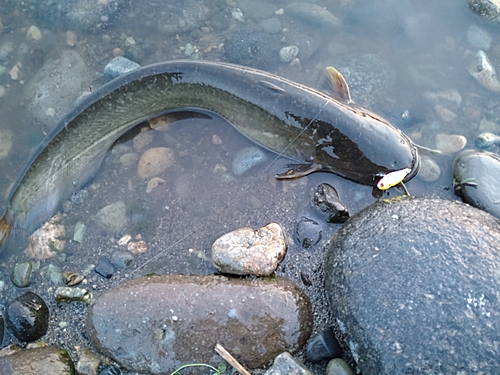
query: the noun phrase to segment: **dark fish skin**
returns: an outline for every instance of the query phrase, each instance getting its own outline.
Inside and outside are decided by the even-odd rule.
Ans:
[[[12,227],[32,231],[56,212],[61,202],[79,189],[96,173],[107,151],[118,138],[138,123],[167,112],[183,110],[193,110],[222,116],[244,135],[261,146],[300,163],[315,163],[321,165],[321,170],[332,172],[362,184],[374,186],[382,174],[405,168],[413,169],[404,181],[411,179],[418,172],[418,154],[413,144],[403,133],[381,118],[365,110],[342,103],[324,93],[269,73],[246,67],[223,63],[181,60],[164,62],[143,67],[115,79],[94,92],[74,108],[47,136],[24,169],[9,196],[9,204],[4,216],[0,221],[0,247],[4,243]]]

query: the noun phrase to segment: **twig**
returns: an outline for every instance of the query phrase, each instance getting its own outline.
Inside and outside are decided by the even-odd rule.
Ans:
[[[251,375],[251,373],[242,366],[226,349],[219,344],[217,343],[215,347],[215,351],[234,368],[242,375]]]

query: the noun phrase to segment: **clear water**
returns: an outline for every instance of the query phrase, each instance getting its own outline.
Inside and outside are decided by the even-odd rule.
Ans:
[[[193,44],[202,60],[225,61],[223,43],[237,30],[258,30],[262,18],[277,17],[282,25],[282,32],[274,36],[282,48],[302,34],[301,69],[277,62],[277,50],[269,69],[273,72],[315,88],[322,69],[329,65],[339,67],[351,87],[354,100],[391,120],[419,144],[434,148],[436,134],[465,135],[471,148],[483,118],[498,123],[497,94],[485,90],[468,74],[463,56],[466,50],[478,50],[465,39],[468,26],[475,25],[490,33],[493,45],[487,53],[495,67],[500,60],[499,29],[483,21],[470,11],[464,1],[400,0],[323,0],[315,3],[328,9],[343,22],[336,32],[283,15],[272,14],[288,5],[288,1],[207,1],[202,4],[212,6],[212,14],[191,30],[170,35],[157,25],[159,19],[177,13],[182,2],[164,0],[161,14],[150,11],[142,6],[155,10],[159,1],[143,5],[136,2],[107,28],[91,32],[76,31],[78,41],[75,47],[93,73],[86,86],[74,94],[74,98],[105,81],[102,77],[103,66],[112,58],[114,48],[126,49],[126,38],[132,37],[143,53],[136,58],[141,65],[171,59],[185,58],[186,43]],[[69,237],[77,220],[84,221],[89,227],[83,245],[68,242],[64,261],[57,260],[62,268],[80,271],[95,263],[99,255],[108,255],[117,248],[116,241],[122,234],[141,235],[148,245],[146,253],[136,256],[134,267],[141,266],[135,273],[211,273],[210,246],[217,236],[243,226],[259,227],[275,220],[284,227],[289,245],[288,256],[279,271],[302,285],[301,274],[312,278],[314,286],[307,289],[318,310],[325,301],[313,295],[320,290],[321,248],[338,227],[334,225],[324,227],[322,242],[311,249],[305,250],[293,239],[296,216],[311,215],[309,204],[315,185],[327,181],[336,187],[343,202],[353,214],[374,201],[370,189],[330,174],[318,173],[296,181],[277,182],[272,176],[285,168],[286,160],[273,161],[275,156],[269,152],[268,162],[239,177],[226,182],[212,170],[219,164],[229,168],[238,149],[252,144],[220,119],[209,120],[191,119],[176,123],[167,135],[156,136],[149,147],[170,145],[176,153],[174,165],[160,177],[167,181],[151,193],[146,193],[145,182],[137,178],[135,166],[124,168],[111,153],[89,188],[91,197],[67,216]],[[12,151],[0,161],[0,191],[3,198],[51,125],[34,125],[29,110],[30,81],[58,49],[65,48],[67,25],[58,25],[56,16],[52,24],[41,26],[42,40],[28,41],[26,34],[29,27],[41,23],[36,15],[37,1],[4,1],[0,5],[3,28],[0,32],[0,45],[11,41],[14,50],[0,63],[8,70],[0,78],[5,93],[0,102],[0,130],[8,129],[13,133]],[[415,178],[406,185],[413,195],[434,195],[452,199],[452,166],[454,156],[432,156],[441,168],[441,177],[432,184]],[[120,233],[110,234],[100,228],[91,218],[101,207],[118,200],[126,202],[130,216],[129,225]],[[462,100],[457,106],[442,100],[438,103],[455,113],[456,117],[447,123],[436,112],[435,103],[425,98],[430,93],[437,93],[456,89]],[[3,254],[3,273],[8,276],[13,263],[24,258],[19,254]],[[247,20],[243,23],[230,18],[235,5],[242,9]],[[20,79],[12,80],[8,72],[16,63],[20,66]],[[90,277],[101,290],[111,285],[94,275]],[[28,44],[29,53],[25,55],[19,52],[23,42]],[[406,122],[400,115],[409,110],[412,121]],[[219,146],[211,142],[215,134],[223,141]],[[319,328],[329,319],[323,316],[317,323]],[[3,294],[4,304],[13,291],[9,290]],[[7,203],[2,197],[0,205],[3,211]],[[315,51],[309,56],[305,53],[309,47]],[[371,60],[358,59],[369,54]],[[400,193],[391,190],[386,196]],[[42,261],[41,267],[53,260]]]

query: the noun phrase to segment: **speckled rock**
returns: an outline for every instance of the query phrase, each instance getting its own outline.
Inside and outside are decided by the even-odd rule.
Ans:
[[[18,340],[28,342],[34,341],[44,336],[48,329],[49,315],[49,311],[47,306],[42,298],[33,292],[26,292],[10,302],[7,306],[5,314],[6,325]]]
[[[30,257],[39,260],[47,259],[55,256],[57,252],[63,251],[66,243],[65,237],[66,235],[65,226],[60,222],[62,218],[61,214],[56,214],[53,218],[48,221],[31,235],[28,240],[29,241],[27,249],[25,250],[25,254]]]
[[[500,22],[500,0],[469,0],[469,8],[481,17],[496,23]]]
[[[500,302],[497,295],[500,285],[498,276],[500,260],[500,221],[487,213],[460,202],[433,198],[406,197],[382,200],[361,211],[344,224],[332,238],[325,265],[325,285],[332,312],[363,375],[423,374],[495,373],[500,366],[500,348],[498,344],[498,333],[500,329]]]
[[[89,312],[87,320],[87,331],[91,342],[100,353],[113,359],[129,370],[155,374],[167,374],[185,363],[208,363],[217,367],[220,359],[213,349],[216,343],[231,349],[231,353],[246,367],[252,369],[269,363],[275,356],[284,351],[295,351],[302,347],[309,336],[312,328],[312,318],[309,300],[301,290],[291,281],[281,278],[247,280],[217,276],[200,277],[168,275],[168,276],[145,277],[129,281],[107,291],[99,297]]]
[[[263,375],[312,375],[314,374],[302,363],[287,352],[285,352],[275,357],[273,364]]]
[[[39,375],[43,374],[58,375],[67,375],[76,373],[73,363],[66,350],[53,346],[43,346],[24,350],[14,345],[5,348],[0,351],[0,373],[3,375]]]
[[[104,75],[110,80],[115,78],[141,67],[139,64],[125,57],[121,56],[117,56],[108,62],[104,68]]]
[[[256,230],[249,228],[241,228],[226,234],[218,238],[212,246],[212,260],[215,267],[219,272],[224,273],[240,275],[247,275],[268,276],[272,274],[284,257],[286,252],[286,242],[283,230],[278,223],[271,223]]]
[[[462,198],[466,202],[475,207],[479,208],[488,212],[494,216],[500,219],[500,158],[497,154],[485,151],[475,150],[465,150],[457,156],[454,163],[453,172],[455,183],[455,190]],[[473,184],[462,183],[468,181]]]

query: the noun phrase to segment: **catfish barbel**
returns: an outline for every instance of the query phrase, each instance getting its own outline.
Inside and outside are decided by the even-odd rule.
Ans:
[[[374,186],[386,175],[391,176],[390,183],[395,184],[392,172],[408,170],[399,178],[406,182],[417,174],[419,163],[418,153],[409,138],[385,120],[366,110],[351,105],[347,85],[341,74],[332,68],[327,69],[334,96],[322,92],[269,73],[246,67],[216,62],[192,61],[168,61],[139,68],[111,81],[87,97],[59,122],[43,141],[11,190],[5,215],[0,221],[0,246],[2,246],[12,228],[33,231],[57,211],[61,203],[91,179],[100,166],[107,151],[120,136],[141,122],[168,112],[179,111],[195,111],[222,116],[241,133],[259,145],[296,162],[288,172],[275,176],[280,179],[299,177],[315,171],[328,171],[362,184]]]

